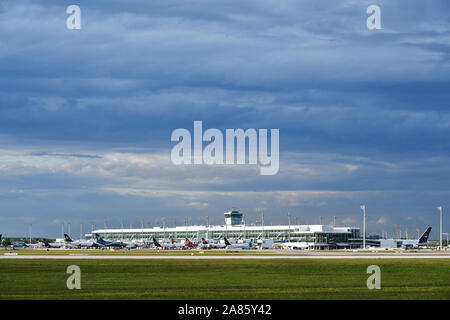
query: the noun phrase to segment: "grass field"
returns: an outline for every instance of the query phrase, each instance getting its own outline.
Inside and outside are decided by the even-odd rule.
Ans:
[[[46,260],[0,260],[0,299],[450,299],[450,259],[397,259],[363,260],[349,259],[327,260],[284,260],[278,259],[266,260],[140,260]],[[65,285],[67,280],[66,267],[72,264],[78,265],[81,269],[81,290],[68,290]],[[370,290],[365,286],[368,275],[365,270],[371,263],[381,267],[381,290]]]

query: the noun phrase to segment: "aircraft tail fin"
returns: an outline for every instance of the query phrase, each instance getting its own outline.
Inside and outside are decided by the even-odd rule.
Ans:
[[[253,244],[253,239],[251,239],[249,243],[249,247],[252,248]]]
[[[159,243],[155,238],[153,238],[153,242],[156,247],[162,247]]]
[[[104,239],[97,233],[95,233],[94,236],[96,240],[100,243],[104,242]]]
[[[225,245],[228,246],[232,244],[227,240],[228,239],[224,237]]]
[[[64,235],[64,240],[67,242],[73,242],[73,241],[70,237],[69,235],[65,234]]]
[[[203,238],[201,239],[203,244],[208,244],[208,242]],[[1,236],[1,235],[0,234],[0,236]]]
[[[426,243],[428,240],[432,227],[428,227],[426,231],[424,233],[419,239],[419,244]]]

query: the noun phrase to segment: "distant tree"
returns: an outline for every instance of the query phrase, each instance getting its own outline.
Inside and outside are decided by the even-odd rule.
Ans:
[[[2,246],[6,247],[11,245],[12,244],[9,238],[4,238],[2,241]]]

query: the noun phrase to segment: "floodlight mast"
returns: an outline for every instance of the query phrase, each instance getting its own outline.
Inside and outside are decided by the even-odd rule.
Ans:
[[[362,209],[363,213],[363,249],[367,248],[366,247],[366,207],[365,205],[361,205],[360,208]]]
[[[438,206],[437,209],[439,210],[440,214],[440,250],[444,249],[443,248],[442,243],[442,206]]]

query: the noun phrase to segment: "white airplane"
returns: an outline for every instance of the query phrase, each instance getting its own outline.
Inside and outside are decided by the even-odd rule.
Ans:
[[[224,248],[229,249],[251,249],[253,245],[253,239],[251,239],[249,243],[235,244],[231,244],[225,237],[224,239],[226,247]]]
[[[97,243],[93,241],[87,241],[77,240],[73,241],[67,234],[64,234],[65,240],[65,242],[68,247],[87,248],[97,248],[101,246]]]
[[[131,249],[137,248],[138,247],[142,247],[143,245],[143,243],[138,241],[121,241],[122,244],[124,248]]]
[[[218,243],[210,243],[206,240],[203,237],[202,240],[201,244],[199,244],[199,247],[202,249],[222,249],[226,247],[226,244]]]
[[[47,239],[44,239],[44,243],[43,247],[52,248],[65,248],[66,246],[67,245],[63,242],[55,242],[49,243]]]
[[[154,237],[153,239],[153,243],[156,248],[175,249],[182,249],[186,248],[186,245],[181,243],[176,243],[174,239],[171,239],[171,242],[159,243]]]
[[[401,242],[402,246],[402,248],[407,249],[415,249],[420,247],[420,245],[423,245],[427,243],[432,228],[430,227],[427,228],[427,229],[419,239],[415,240],[408,240],[402,239],[404,240],[398,240]]]
[[[309,247],[307,243],[303,242],[283,242],[285,243],[276,244],[275,246],[287,249],[286,248],[291,250],[302,249],[306,249]]]

